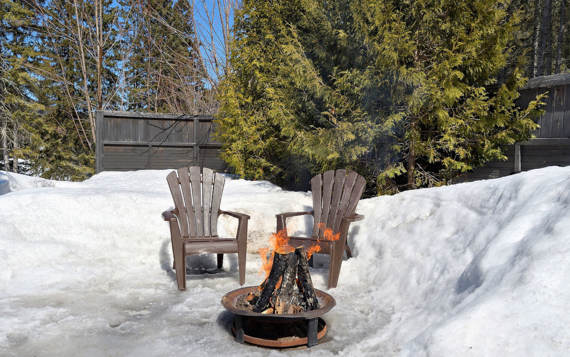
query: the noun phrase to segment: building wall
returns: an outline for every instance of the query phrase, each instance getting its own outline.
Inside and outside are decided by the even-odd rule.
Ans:
[[[570,166],[570,74],[558,74],[547,76],[537,77],[530,80],[522,91],[517,105],[524,107],[540,93],[549,93],[545,102],[544,113],[537,121],[540,127],[532,134],[536,137],[526,142],[518,143],[506,148],[508,161],[494,161],[457,179],[456,182],[463,182],[502,177],[518,172],[550,166]]]

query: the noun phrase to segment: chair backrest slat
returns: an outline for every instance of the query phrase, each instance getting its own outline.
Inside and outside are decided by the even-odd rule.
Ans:
[[[185,209],[187,216],[186,231],[187,231],[186,235],[191,236],[196,236],[196,226],[194,208],[192,202],[192,198],[190,184],[188,169],[187,167],[177,169],[181,190],[183,195],[184,201]]]
[[[321,237],[325,227],[328,227],[328,222],[327,222],[330,209],[330,204],[332,195],[332,191],[334,182],[334,171],[326,171],[323,175],[322,199],[319,203],[322,208],[320,220],[314,223],[322,223],[322,227],[319,231],[319,237]]]
[[[334,179],[333,194],[331,200],[328,218],[327,221],[327,228],[333,229],[336,218],[338,211],[339,204],[344,187],[346,175],[346,170],[340,169],[334,173]]]
[[[190,181],[192,193],[192,200],[194,209],[194,213],[197,231],[196,234],[199,238],[204,235],[204,230],[202,204],[202,197],[200,168],[195,166],[190,167]]]
[[[338,232],[340,227],[341,222],[344,217],[348,216],[347,212],[349,205],[352,192],[353,189],[358,176],[357,172],[351,171],[346,176],[344,183],[344,187],[342,193],[342,197],[339,203],[338,208],[337,214],[333,222],[332,228],[334,232]]]
[[[353,171],[348,172],[342,169],[336,170],[331,170],[327,171],[321,175],[314,176],[311,181],[311,185],[313,200],[314,220],[313,236],[323,238],[324,229],[328,228],[332,229],[334,234],[338,233],[342,219],[353,214],[364,189],[365,183],[365,179]]]
[[[205,236],[211,236],[211,211],[212,197],[214,176],[212,170],[208,168],[203,168],[202,177],[202,207],[203,211],[204,233]]]
[[[176,207],[178,211],[178,215],[181,234],[184,236],[188,236],[188,219],[186,210],[184,204],[183,196],[180,190],[180,186],[178,178],[175,171],[174,171],[167,175],[167,180],[171,194],[173,198]]]
[[[181,234],[188,237],[216,237],[219,211],[225,180],[224,176],[208,168],[203,168],[203,174],[200,173],[200,167],[185,167],[172,172],[167,175],[167,181],[176,207],[178,211],[178,215]]]
[[[217,236],[217,229],[218,213],[220,206],[222,195],[224,187],[225,179],[223,175],[219,173],[215,173],[214,178],[213,190],[212,199],[212,203],[210,223],[210,231],[212,236]]]
[[[349,202],[349,204],[346,215],[349,216],[355,213],[356,207],[362,195],[366,185],[366,181],[363,177],[359,175],[356,180],[356,182],[351,194]]]
[[[312,237],[319,237],[319,230],[318,223],[320,222],[322,211],[322,175],[315,175],[311,180],[311,186],[313,202],[314,222]]]

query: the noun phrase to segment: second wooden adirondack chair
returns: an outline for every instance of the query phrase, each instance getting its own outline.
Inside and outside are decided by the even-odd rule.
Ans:
[[[313,211],[281,213],[277,215],[277,232],[286,228],[286,219],[293,216],[310,215],[314,216],[314,227],[311,237],[289,237],[289,244],[296,247],[302,245],[307,248],[318,242],[322,249],[318,252],[331,255],[329,269],[328,288],[336,287],[338,282],[343,254],[346,248],[348,257],[351,257],[350,249],[347,244],[347,236],[350,223],[365,218],[354,212],[365,187],[366,182],[364,178],[353,171],[348,171],[340,169],[335,171],[331,170],[311,178],[311,186],[313,202]],[[328,240],[324,233],[327,228],[331,230],[334,236],[338,234],[339,240]]]
[[[171,239],[178,287],[181,291],[186,289],[185,268],[186,268],[185,259],[188,255],[204,253],[217,253],[218,268],[222,267],[224,253],[238,253],[239,279],[241,286],[245,283],[246,254],[247,242],[248,215],[234,212],[220,210],[220,205],[225,179],[220,173],[214,173],[210,168],[203,168],[201,175],[199,167],[190,167],[171,172],[166,178],[175,204],[175,209],[163,212],[163,217],[170,225]],[[219,214],[225,214],[239,219],[236,238],[219,238],[217,232],[217,223]]]

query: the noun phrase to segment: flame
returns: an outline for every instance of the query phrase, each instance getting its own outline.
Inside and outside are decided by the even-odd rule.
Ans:
[[[294,251],[294,247],[289,244],[289,238],[286,230],[284,229],[276,233],[272,234],[270,241],[271,248],[260,248],[258,252],[261,258],[262,264],[260,272],[265,275],[265,279],[267,279],[270,273],[272,266],[275,252],[282,254],[290,253]]]
[[[318,223],[317,225],[319,229],[323,231],[323,238],[328,241],[336,241],[340,239],[340,232],[335,234],[333,234],[333,230],[331,228],[327,228],[325,224],[323,223]]]
[[[260,273],[265,275],[265,279],[267,279],[271,271],[274,256],[276,252],[280,254],[285,254],[293,252],[296,248],[289,244],[289,237],[286,228],[273,234],[270,239],[270,244],[271,248],[262,248],[258,250],[262,263]],[[318,223],[317,225],[319,229],[323,231],[323,240],[328,241],[335,241],[340,239],[340,233],[334,234],[332,228],[327,228],[324,223]],[[316,243],[310,246],[307,250],[307,259],[310,259],[313,254],[319,252],[321,248],[320,244],[321,238],[319,238]]]
[[[318,252],[321,250],[321,246],[317,243],[316,243],[309,247],[306,254],[307,255],[307,259],[310,259],[312,255],[313,254]]]
[[[289,245],[289,238],[286,229],[283,229],[278,232],[272,235],[270,239],[271,244],[274,252],[281,254],[285,254],[293,252],[295,248]]]
[[[273,250],[268,258],[269,248],[261,248],[257,251],[260,255],[262,262],[262,264],[260,272],[265,274],[265,278],[263,279],[267,279],[271,270],[273,261],[274,254]]]

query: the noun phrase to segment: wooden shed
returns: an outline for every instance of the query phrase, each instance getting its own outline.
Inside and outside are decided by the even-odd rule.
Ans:
[[[214,137],[214,127],[213,116],[192,116],[181,114],[168,114],[113,111],[97,111],[96,172],[107,171],[122,171],[144,169],[161,169],[176,168],[194,165],[205,166],[221,172],[225,169],[225,165],[219,156],[222,143],[217,142]]]
[[[548,96],[545,102],[544,113],[536,122],[541,126],[534,132],[535,138],[525,142],[521,142],[506,148],[507,161],[494,161],[463,176],[455,181],[462,182],[501,177],[515,173],[550,166],[570,166],[570,73],[537,77],[530,80],[522,90],[518,103],[523,108],[539,94],[548,92]]]

